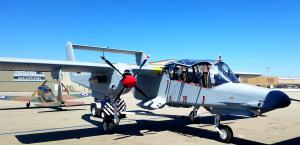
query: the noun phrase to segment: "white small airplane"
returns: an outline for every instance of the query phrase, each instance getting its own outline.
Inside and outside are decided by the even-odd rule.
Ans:
[[[182,107],[193,107],[189,117],[191,121],[198,121],[200,116],[197,115],[198,108],[203,107],[211,113],[215,115],[215,128],[221,141],[228,143],[233,139],[233,133],[230,127],[225,125],[220,124],[221,115],[235,115],[240,116],[255,117],[272,110],[289,106],[291,102],[289,97],[283,92],[240,83],[229,67],[219,57],[219,60],[195,60],[185,59],[169,63],[162,68],[154,68],[148,65],[148,58],[145,53],[138,51],[121,50],[117,49],[96,47],[79,45],[74,45],[69,41],[66,48],[67,61],[48,60],[9,58],[0,58],[0,70],[11,71],[34,71],[51,72],[53,79],[62,80],[62,71],[70,72],[71,80],[92,90],[92,95],[95,99],[95,103],[91,103],[91,112],[93,116],[103,118],[103,130],[109,132],[113,130],[115,126],[119,124],[120,120],[125,117],[126,105],[124,101],[120,98],[122,94],[128,93],[131,89],[135,98],[142,101],[138,105],[143,108],[152,110],[162,108],[165,106]],[[75,61],[73,49],[78,49],[94,51],[127,54],[135,56],[137,65],[132,65],[121,63],[113,64],[103,56],[101,57],[106,64]]]

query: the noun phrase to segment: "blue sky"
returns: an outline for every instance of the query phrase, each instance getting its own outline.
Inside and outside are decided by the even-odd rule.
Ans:
[[[300,2],[296,0],[199,0],[94,0],[71,1],[63,0],[29,0],[25,1],[7,0],[2,0],[0,6],[0,43],[1,57],[15,57],[65,60],[65,42],[70,41],[79,44],[102,46],[109,46],[115,48],[135,50],[141,50],[151,55],[150,59],[154,61],[164,59],[180,59],[184,58],[199,59],[214,59],[221,55],[224,61],[228,63],[234,71],[256,72],[266,74],[266,67],[271,67],[269,74],[281,76],[300,76],[299,56],[300,52]],[[90,52],[80,52],[76,51],[76,59],[83,61],[98,61],[101,54]],[[107,55],[114,62],[133,62],[133,57],[114,55]]]

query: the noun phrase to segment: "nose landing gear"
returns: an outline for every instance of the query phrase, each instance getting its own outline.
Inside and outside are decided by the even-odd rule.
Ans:
[[[220,141],[226,143],[230,143],[232,140],[233,136],[233,132],[231,128],[229,126],[220,124],[220,121],[221,115],[217,114],[215,117],[215,129],[217,132],[219,136]]]
[[[122,118],[126,118],[126,113],[125,115],[126,109],[126,104],[124,100],[120,99],[116,101],[112,101],[104,102],[106,101],[98,102],[100,101],[91,104],[91,114],[93,117],[102,118],[103,120],[102,124],[103,130],[104,132],[108,133],[112,133],[114,129],[119,123]]]
[[[198,109],[200,108],[196,108],[190,112],[189,117],[190,122],[193,123],[197,124],[200,123],[200,116],[198,116]]]

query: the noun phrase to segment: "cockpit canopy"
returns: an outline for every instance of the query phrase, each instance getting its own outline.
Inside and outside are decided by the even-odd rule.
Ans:
[[[216,86],[221,84],[230,82],[235,83],[239,83],[239,81],[227,64],[222,61],[214,60],[198,60],[184,59],[179,61],[171,62],[169,63],[164,66],[164,72],[170,74],[170,78],[174,80],[180,80],[184,81],[188,83],[194,83],[199,84],[205,87],[209,87]]]

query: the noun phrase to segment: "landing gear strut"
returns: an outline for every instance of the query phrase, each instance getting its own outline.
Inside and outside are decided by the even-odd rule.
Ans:
[[[219,136],[220,141],[226,143],[230,143],[233,137],[233,132],[231,128],[229,126],[220,124],[221,116],[222,115],[217,114],[215,117],[215,128]]]
[[[30,102],[26,103],[26,105],[27,110],[30,106]]]
[[[189,119],[191,123],[200,123],[200,118],[197,114],[199,108],[195,108],[195,109],[191,111],[189,115]]]

